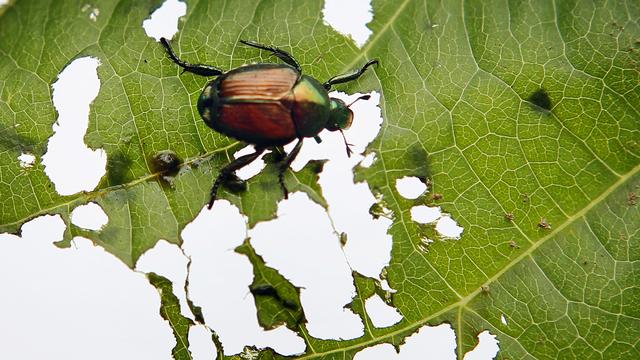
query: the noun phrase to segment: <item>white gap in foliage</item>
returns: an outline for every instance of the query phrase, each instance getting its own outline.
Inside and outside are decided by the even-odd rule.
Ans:
[[[247,180],[256,175],[262,171],[266,165],[264,161],[261,156],[257,159],[248,165],[237,171],[236,170],[236,175],[243,180]],[[251,154],[255,152],[255,148],[253,145],[249,145],[234,153],[234,158],[236,159],[244,155]]]
[[[323,339],[351,339],[361,336],[364,332],[364,327],[360,318],[350,310],[343,308],[352,301],[355,293],[351,269],[346,261],[339,242],[324,209],[310,200],[305,193],[292,193],[287,200],[280,202],[278,206],[277,219],[260,223],[249,233],[253,247],[262,257],[267,265],[276,269],[294,285],[300,288],[300,298],[308,321],[307,328],[311,336]]]
[[[188,339],[189,341],[189,349],[192,355],[193,360],[208,360],[215,359],[217,350],[215,345],[212,340],[212,332],[203,325],[197,324],[190,327]]]
[[[0,293],[0,314],[2,334],[2,359],[163,359],[170,360],[175,341],[169,324],[159,316],[160,299],[156,291],[143,275],[132,271],[114,256],[95,246],[87,239],[76,237],[74,241],[75,246],[63,249],[56,247],[53,243],[62,239],[65,226],[59,215],[38,217],[22,226],[22,237],[5,234],[0,235]]]
[[[410,199],[415,199],[421,195],[428,190],[426,184],[416,177],[412,176],[406,176],[396,180],[396,188],[399,194],[405,198]]]
[[[371,0],[352,0],[348,1],[338,0],[325,0],[323,15],[325,21],[337,31],[350,36],[354,40],[358,47],[362,47],[373,32],[366,26],[373,18]]]
[[[222,343],[226,355],[241,353],[245,345],[254,345],[260,348],[270,346],[280,354],[287,355],[299,354],[305,350],[305,343],[297,334],[283,326],[267,331],[261,328],[257,320],[254,298],[249,291],[249,287],[253,280],[253,268],[247,257],[234,251],[237,246],[241,245],[246,237],[246,219],[235,206],[224,200],[217,200],[211,211],[204,208],[200,213],[182,232],[184,253],[192,259],[189,277],[189,297],[196,305],[201,307],[207,325],[216,331]]]
[[[418,205],[420,206],[415,206],[411,208],[411,212],[412,220],[419,223],[425,224],[434,222],[441,217],[441,212],[440,207],[431,207],[423,205]]]
[[[464,229],[458,225],[456,221],[452,219],[449,215],[446,214],[440,218],[436,224],[436,231],[441,235],[445,237],[455,239],[459,239]]]
[[[163,37],[170,39],[178,32],[178,19],[186,14],[187,6],[185,3],[177,0],[166,0],[162,5],[151,14],[150,18],[144,20],[142,25],[147,35],[158,41]]]
[[[28,168],[32,167],[35,163],[36,158],[33,154],[29,153],[21,153],[21,155],[17,157],[20,162],[20,166],[23,168]]]
[[[504,314],[501,314],[501,323],[504,325],[508,325],[507,319],[506,318]]]
[[[482,360],[493,359],[497,354],[499,350],[498,342],[496,336],[485,330],[478,335],[479,342],[472,350],[465,354],[463,360]]]
[[[141,272],[148,273],[153,272],[170,280],[173,287],[173,292],[179,300],[181,314],[190,319],[194,320],[194,316],[189,308],[184,288],[187,277],[187,271],[188,259],[176,244],[172,244],[164,240],[159,240],[153,248],[145,252],[138,260],[136,264],[136,270]]]
[[[415,333],[407,338],[405,343],[401,345],[399,354],[395,352],[394,347],[390,344],[381,344],[366,348],[360,351],[355,355],[354,360],[412,360],[416,359],[427,360],[452,360],[456,359],[455,348],[456,348],[455,337],[455,333],[449,324],[442,324],[438,326],[424,326]]]
[[[365,305],[366,311],[375,327],[380,328],[387,327],[395,324],[402,319],[402,315],[394,308],[385,303],[378,295],[374,295],[366,300]]]
[[[91,202],[80,206],[79,206],[74,209],[71,214],[71,222],[75,225],[85,229],[94,230],[99,230],[108,223],[108,217],[102,208],[96,203]]]
[[[105,172],[107,160],[106,154],[103,149],[92,150],[87,147],[83,139],[88,127],[90,105],[97,95],[100,87],[100,83],[96,71],[100,63],[96,58],[84,57],[75,60],[70,64],[59,74],[58,79],[52,86],[53,90],[53,104],[58,114],[57,122],[53,126],[54,133],[49,140],[47,151],[42,158],[42,162],[45,167],[45,172],[54,184],[58,193],[62,195],[69,195],[82,191],[89,191],[94,189]]]
[[[368,168],[373,164],[376,159],[376,155],[375,152],[370,152],[372,153],[367,154],[362,160],[359,165],[364,168]]]
[[[310,159],[328,159],[320,176],[319,182],[323,194],[329,205],[329,213],[336,231],[340,233],[345,232],[349,237],[344,249],[345,254],[352,269],[366,276],[378,279],[383,268],[389,264],[392,241],[391,236],[386,232],[393,222],[384,216],[374,220],[369,212],[370,207],[378,201],[366,183],[354,183],[353,168],[361,162],[367,145],[378,135],[382,121],[379,106],[380,94],[372,91],[370,100],[360,100],[350,107],[354,113],[353,125],[344,134],[354,152],[351,157],[347,157],[344,141],[340,133],[326,130],[320,133],[322,143],[318,144],[310,139],[305,142],[299,155],[291,166],[295,171],[300,170]],[[332,92],[329,96],[341,99],[349,104],[363,94],[346,95],[340,92]],[[338,241],[332,238],[323,241]],[[291,144],[285,148],[290,151]]]
[[[0,8],[4,6],[5,5],[9,4],[9,0],[0,0]]]

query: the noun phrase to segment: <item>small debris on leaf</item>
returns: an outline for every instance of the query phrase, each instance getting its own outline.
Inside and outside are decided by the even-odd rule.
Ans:
[[[550,230],[551,229],[551,225],[547,220],[546,218],[541,218],[539,223],[538,224],[539,227],[546,230]]]

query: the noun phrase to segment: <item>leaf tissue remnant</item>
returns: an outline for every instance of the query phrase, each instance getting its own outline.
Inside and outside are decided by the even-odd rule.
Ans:
[[[541,88],[532,94],[528,99],[528,100],[539,108],[543,109],[547,111],[550,111],[552,107],[552,103],[550,98],[548,94],[545,89]]]

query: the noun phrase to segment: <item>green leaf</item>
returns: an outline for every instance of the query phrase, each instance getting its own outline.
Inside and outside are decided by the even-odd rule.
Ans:
[[[161,301],[160,314],[162,318],[168,321],[176,339],[176,344],[172,351],[173,359],[193,359],[189,349],[189,339],[188,341],[189,328],[195,323],[181,314],[179,301],[173,292],[173,285],[169,280],[152,272],[147,274],[148,281],[159,291]]]
[[[322,1],[226,2],[188,1],[188,11],[173,42],[177,52],[188,61],[230,69],[252,61],[273,61],[268,55],[236,44],[242,38],[277,45],[294,53],[306,73],[322,81],[377,57],[381,64],[352,84],[338,86],[339,91],[380,91],[384,122],[379,136],[370,147],[378,159],[369,169],[357,169],[356,179],[367,182],[394,214],[392,259],[385,276],[396,291],[391,300],[405,320],[389,328],[368,330],[362,338],[344,341],[307,338],[309,351],[300,358],[349,358],[365,347],[384,342],[397,344],[424,325],[449,321],[457,332],[459,358],[476,344],[476,334],[486,328],[499,337],[502,358],[639,358],[640,303],[640,216],[637,203],[640,179],[640,3],[632,0],[614,2],[578,1],[374,1],[373,35],[361,50],[322,22]],[[58,213],[69,223],[68,214],[78,204],[97,201],[109,215],[109,224],[99,232],[83,232],[71,226],[65,236],[83,233],[130,266],[161,238],[180,244],[180,232],[202,208],[214,177],[241,144],[207,129],[194,107],[206,79],[190,74],[179,75],[179,69],[167,59],[160,45],[145,34],[140,24],[159,5],[160,1],[97,1],[100,14],[95,22],[82,12],[83,1],[20,1],[0,11],[0,231],[17,232],[24,222],[41,214]],[[39,160],[32,169],[22,169],[16,157],[28,150],[41,159],[57,115],[51,101],[51,85],[64,66],[82,55],[98,57],[101,89],[91,108],[87,145],[105,149],[108,157],[107,173],[96,190],[69,196],[57,195]],[[239,206],[251,224],[274,217],[276,205],[281,198],[272,165],[248,183],[248,191],[240,195],[222,190],[220,195]],[[421,238],[434,235],[433,229],[411,222],[410,208],[419,204],[438,205],[465,229],[460,240],[440,239],[424,247]],[[150,159],[161,150],[173,150],[185,161],[170,185],[149,166]],[[414,200],[403,199],[395,190],[395,179],[409,175],[430,179],[430,194]],[[325,205],[311,164],[305,171],[287,176],[288,185],[308,192],[313,200]],[[355,276],[360,301],[373,291],[371,281]],[[277,306],[261,308],[260,318],[276,319]],[[361,303],[351,306],[366,319]],[[256,270],[265,264],[253,257]]]

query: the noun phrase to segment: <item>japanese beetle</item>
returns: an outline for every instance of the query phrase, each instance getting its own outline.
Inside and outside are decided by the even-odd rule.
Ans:
[[[304,138],[311,137],[320,142],[318,135],[324,128],[330,131],[341,131],[350,127],[354,114],[343,100],[328,97],[328,92],[333,85],[356,80],[371,66],[379,61],[370,59],[360,70],[351,73],[334,76],[322,84],[314,78],[303,74],[300,65],[289,53],[276,47],[264,45],[255,42],[240,40],[242,44],[270,52],[285,64],[262,63],[246,65],[226,72],[214,66],[199,64],[191,64],[180,59],[173,50],[168,40],[162,37],[160,41],[167,51],[169,58],[186,72],[204,76],[218,76],[205,86],[198,100],[197,107],[202,118],[209,127],[223,134],[254,145],[255,152],[238,158],[223,168],[212,186],[208,208],[213,206],[219,186],[237,170],[257,159],[269,147],[280,147],[297,139],[297,143],[290,153],[285,155],[279,166],[279,182],[286,200],[289,194],[284,182],[284,174],[300,151]],[[346,152],[350,157],[351,151],[345,137]],[[355,100],[369,99],[369,94]]]

